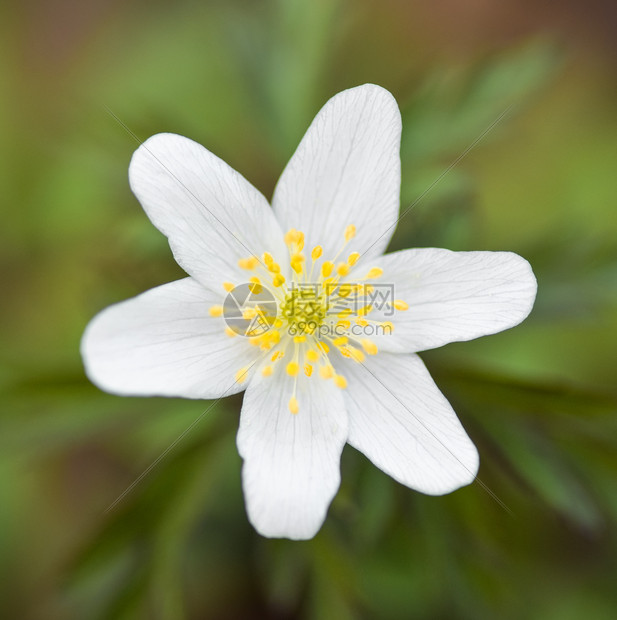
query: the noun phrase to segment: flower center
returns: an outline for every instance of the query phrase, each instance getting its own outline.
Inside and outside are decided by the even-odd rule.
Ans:
[[[261,369],[263,377],[271,376],[282,359],[286,357],[285,372],[294,379],[289,409],[293,415],[300,411],[297,395],[297,380],[301,370],[307,378],[318,377],[324,380],[332,380],[337,387],[344,389],[347,385],[346,377],[336,372],[331,360],[332,355],[339,355],[353,362],[362,363],[366,355],[378,354],[378,347],[366,334],[392,334],[393,323],[369,318],[377,300],[392,314],[409,309],[405,301],[377,295],[373,281],[379,280],[383,274],[382,268],[374,267],[360,273],[360,277],[353,277],[349,274],[360,258],[359,252],[351,252],[345,261],[336,262],[356,232],[355,226],[349,225],[345,231],[343,245],[333,260],[320,261],[323,252],[320,245],[313,248],[308,262],[304,254],[304,233],[293,229],[286,233],[285,240],[289,253],[291,275],[289,283],[282,274],[280,266],[267,251],[261,258],[253,256],[238,261],[239,266],[251,273],[248,288],[257,295],[267,288],[277,301],[267,306],[259,303],[242,311],[242,318],[248,321],[257,320],[267,328],[245,333],[252,345],[260,347],[269,360]],[[249,368],[243,367],[236,374],[236,381],[241,382],[247,380]],[[223,316],[223,306],[210,307],[210,316]],[[236,290],[234,283],[226,282],[222,284],[227,292]],[[238,332],[228,326],[224,329],[230,337],[236,336]]]

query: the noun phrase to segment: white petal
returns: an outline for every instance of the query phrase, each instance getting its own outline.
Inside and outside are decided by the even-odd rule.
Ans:
[[[331,259],[343,244],[345,228],[352,223],[357,229],[357,236],[348,246],[349,251],[357,251],[369,257],[383,253],[393,232],[399,210],[400,192],[400,151],[401,118],[396,102],[389,92],[378,86],[368,84],[341,92],[329,100],[316,116],[278,182],[273,199],[274,210],[284,230],[295,228],[304,231],[308,249],[318,244],[324,248],[324,259]]]
[[[315,535],[324,521],[328,507],[340,485],[340,456],[347,437],[347,418],[341,393],[333,384],[316,377],[309,378],[298,376],[297,393],[299,412],[295,415],[290,413],[288,406],[293,387],[293,379],[285,374],[284,364],[278,363],[279,367],[273,376],[264,379],[258,371],[248,387],[244,398],[237,441],[239,452],[243,459],[243,486],[249,519],[259,533],[267,537],[284,537],[294,539],[309,539]]]
[[[167,236],[176,261],[192,276],[207,286],[220,285],[224,280],[238,283],[247,281],[246,272],[242,272],[237,265],[238,258],[261,254],[266,250],[282,261],[288,255],[280,228],[266,199],[242,176],[202,146],[185,137],[172,134],[158,134],[145,141],[134,154],[129,169],[130,186],[154,225]]]
[[[171,396],[206,399],[230,395],[243,390],[247,385],[235,382],[236,371],[249,366],[259,357],[259,352],[249,344],[249,339],[239,336],[231,338],[224,333],[225,319],[209,317],[209,306],[222,304],[222,295],[211,293],[190,277],[149,290],[136,297],[106,308],[96,316],[87,327],[82,340],[81,349],[88,378],[103,390],[122,395],[151,396]]]
[[[391,284],[394,298],[404,300],[410,307],[405,311],[395,311],[393,317],[388,309],[371,313],[371,318],[393,321],[394,334],[374,339],[382,350],[398,352],[414,352],[435,348],[451,342],[464,341],[499,332],[517,325],[526,318],[532,309],[536,294],[537,283],[529,263],[518,255],[508,252],[454,252],[444,249],[425,248],[401,251],[378,258],[371,263],[384,269],[383,275],[377,282],[374,294],[387,293],[387,287]]]
[[[473,481],[478,469],[478,452],[465,432],[450,405],[434,383],[420,358],[413,354],[403,355],[380,353],[359,364],[348,364],[338,370],[348,379],[348,387],[345,391],[345,401],[349,417],[349,443],[362,452],[378,467],[401,483],[426,494],[439,495],[450,492]]]

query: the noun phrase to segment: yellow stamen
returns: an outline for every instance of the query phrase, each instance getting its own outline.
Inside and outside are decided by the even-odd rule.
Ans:
[[[317,345],[323,352],[327,354],[329,351],[330,350],[328,345],[324,342],[319,342]]]
[[[268,365],[264,367],[261,372],[262,376],[267,377],[272,375],[273,371],[273,367],[269,365]]]
[[[361,344],[365,352],[370,355],[374,355],[378,353],[378,348],[376,344],[370,340],[368,339],[362,339]]]
[[[235,337],[237,334],[228,326],[227,326],[224,331],[225,331],[225,334],[229,337]]]
[[[409,306],[405,301],[401,300],[395,300],[392,305],[397,310],[401,311],[405,311],[409,309]]]
[[[299,405],[297,400],[295,397],[291,397],[288,405],[290,413],[294,414],[294,415],[298,414],[299,410]]]
[[[214,317],[218,317],[222,316],[223,312],[223,306],[216,305],[211,307],[210,306],[209,312],[210,316]]]
[[[334,371],[332,366],[330,365],[324,365],[326,366],[321,366],[319,369],[319,373],[320,377],[327,380],[328,379],[332,378],[334,375]]]
[[[344,345],[348,343],[348,338],[344,336],[342,336],[333,340],[332,342],[335,346],[339,347]]]
[[[278,351],[277,351],[272,355],[271,360],[273,362],[275,362],[280,359],[284,357],[284,351],[280,350]]]
[[[346,263],[340,263],[337,267],[337,272],[339,276],[345,276],[349,274],[350,268],[348,264]]]
[[[393,333],[394,329],[394,326],[392,322],[388,321],[380,323],[383,329],[384,333],[385,334],[389,334]]]
[[[287,364],[286,370],[287,374],[291,376],[295,376],[297,375],[299,371],[299,364],[293,361]]]
[[[272,264],[267,265],[268,270],[272,273],[276,273],[276,274],[280,273],[280,267],[278,263],[274,262],[270,263]]]
[[[347,382],[345,378],[341,375],[335,375],[334,377],[334,381],[335,385],[341,389],[345,389],[347,386]]]
[[[334,268],[334,263],[331,261],[326,261],[322,264],[321,273],[322,271],[322,276],[326,278],[330,276]]]
[[[251,270],[255,269],[259,263],[258,259],[252,255],[251,257],[244,259],[239,259],[238,264],[242,269]]]
[[[356,264],[360,257],[360,253],[356,252],[352,252],[349,256],[347,260],[347,263],[351,266],[355,265]]]
[[[291,257],[290,264],[293,270],[297,273],[301,273],[303,269],[304,257],[302,254],[296,253]]]
[[[355,348],[349,347],[347,349],[349,356],[350,357],[355,361],[359,363],[363,362],[365,358],[365,357],[364,353],[360,350]]]
[[[223,285],[224,290],[227,292],[229,292],[235,288],[234,284],[230,282],[224,282]]]
[[[273,284],[275,287],[279,287],[283,285],[285,282],[285,277],[280,274],[276,274],[273,278]]]
[[[304,371],[306,376],[309,377],[312,375],[313,367],[309,364],[305,364],[304,367]]]
[[[339,296],[344,298],[349,296],[352,292],[354,287],[348,284],[345,284],[340,287],[339,288],[338,294]]]
[[[360,318],[356,318],[355,321],[356,324],[362,327],[365,327],[369,325],[369,323],[366,319]]]
[[[311,256],[314,261],[321,257],[323,250],[321,246],[315,246],[311,252]]]
[[[352,310],[350,308],[346,308],[339,313],[338,312],[337,317],[343,319],[351,315],[352,314]]]
[[[243,383],[247,378],[248,371],[249,369],[248,367],[244,367],[237,371],[235,378],[236,382],[241,383]]]
[[[382,274],[383,276],[383,269],[382,269],[378,267],[372,267],[366,275],[367,280],[368,279],[372,279],[379,278]]]
[[[305,335],[301,335],[299,336],[295,336],[293,339],[295,343],[301,343],[306,341],[306,337]]]
[[[307,360],[310,362],[314,363],[318,361],[320,357],[318,352],[312,349],[307,351],[305,355]]]
[[[263,256],[263,260],[267,268],[268,267],[274,263],[274,259],[272,255],[268,252],[264,252]]]
[[[292,228],[285,234],[284,239],[285,243],[288,245],[292,244],[295,240],[297,231],[296,230]]]
[[[354,238],[356,234],[356,228],[354,225],[350,225],[346,227],[344,235],[345,239],[348,243],[352,238]]]
[[[338,327],[340,327],[344,329],[349,329],[351,326],[351,322],[348,320],[341,320],[336,323],[337,328]]]
[[[258,277],[255,276],[250,278],[249,290],[250,290],[252,294],[258,295],[262,292],[263,288],[263,287]]]
[[[248,320],[250,320],[256,317],[258,313],[256,309],[251,307],[250,307],[243,309],[242,315],[243,319]]]
[[[372,311],[372,305],[368,305],[363,307],[358,310],[357,313],[358,316],[365,316],[368,314]]]

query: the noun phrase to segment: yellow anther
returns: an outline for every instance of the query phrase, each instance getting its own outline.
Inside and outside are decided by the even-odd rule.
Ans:
[[[336,323],[336,326],[341,328],[344,329],[350,329],[351,325],[351,322],[348,320],[341,320]]]
[[[209,311],[210,316],[214,317],[218,317],[222,316],[223,312],[223,306],[217,305],[213,306],[210,306]]]
[[[323,250],[321,246],[315,246],[311,252],[311,256],[313,260],[316,260],[321,257]]]
[[[345,378],[341,375],[335,375],[334,377],[334,381],[335,385],[341,389],[345,389],[347,386],[347,382]]]
[[[272,375],[273,371],[273,367],[269,365],[268,365],[264,367],[261,372],[262,376],[267,377]]]
[[[392,322],[388,321],[384,322],[382,322],[381,325],[383,329],[384,334],[389,334],[393,333],[394,330],[394,326]]]
[[[272,281],[274,286],[278,287],[282,286],[285,282],[285,278],[279,273],[274,276]]]
[[[363,288],[364,294],[366,295],[371,293],[375,290],[373,285],[369,284],[365,284]]]
[[[341,347],[340,350],[341,355],[346,358],[350,358],[351,356],[351,355],[347,347]]]
[[[334,268],[334,263],[331,261],[326,261],[322,264],[321,273],[322,271],[322,276],[326,278],[330,276]]]
[[[304,367],[304,372],[307,377],[309,377],[312,375],[313,367],[309,364],[305,364]]]
[[[352,252],[349,256],[347,260],[347,263],[351,266],[355,265],[356,264],[360,257],[360,253],[356,252]]]
[[[311,349],[307,351],[305,355],[307,360],[310,362],[314,363],[318,361],[320,356],[318,352],[312,349]]]
[[[274,262],[273,262],[266,266],[271,273],[280,273],[280,267],[278,263]]]
[[[295,336],[293,339],[295,343],[302,343],[306,341],[306,337],[305,335],[301,335],[299,336]]]
[[[237,371],[235,375],[235,379],[237,383],[242,383],[247,379],[249,367],[244,367]]]
[[[227,326],[224,331],[225,331],[225,334],[229,337],[234,337],[238,334],[228,326]]]
[[[297,231],[296,230],[292,228],[285,234],[284,239],[285,243],[288,245],[292,244],[295,240]]]
[[[226,292],[228,292],[232,291],[235,287],[233,283],[229,282],[224,282],[223,285],[223,287]]]
[[[365,319],[361,318],[357,317],[359,318],[355,318],[355,323],[360,326],[363,327],[365,327],[369,325],[369,322]]]
[[[280,359],[283,358],[284,354],[284,351],[280,350],[278,351],[277,351],[272,355],[271,360],[273,362],[275,362]]]
[[[368,305],[363,307],[359,309],[358,308],[357,315],[360,316],[365,316],[371,312],[373,308],[371,304]]]
[[[293,270],[297,273],[301,273],[303,269],[304,257],[302,254],[297,253],[291,256],[290,264]]]
[[[339,287],[338,294],[339,296],[344,298],[349,296],[352,292],[354,288],[354,287],[348,284],[344,284]]]
[[[333,277],[331,278],[327,278],[323,281],[322,285],[325,293],[329,296],[333,295],[335,291],[338,287],[338,277]]]
[[[368,339],[362,339],[361,344],[365,352],[370,355],[374,355],[378,353],[378,348],[376,344],[370,340]]]
[[[268,339],[272,345],[277,344],[280,342],[281,336],[280,332],[276,331],[269,331],[271,332],[267,332],[268,336]]]
[[[258,295],[263,291],[263,287],[259,279],[259,278],[254,276],[250,278],[249,290],[250,290],[252,294]]]
[[[329,351],[330,350],[328,345],[324,342],[319,342],[317,345],[323,352],[327,354]]]
[[[304,233],[300,231],[297,231],[295,242],[297,247],[298,251],[302,250],[304,246]]]
[[[336,347],[340,347],[347,344],[348,342],[348,338],[344,336],[342,336],[333,340],[332,342]]]
[[[274,261],[274,259],[272,255],[268,252],[264,252],[263,255],[263,259],[264,263],[268,268]]]
[[[279,328],[283,326],[283,322],[281,319],[277,318],[276,320],[275,318],[274,324],[273,324],[275,328]]]
[[[378,267],[374,267],[370,269],[366,275],[367,280],[368,279],[372,279],[379,278],[382,274],[383,276],[383,269]]]
[[[397,310],[401,311],[405,311],[409,309],[409,306],[405,301],[401,300],[395,300],[392,305]]]
[[[351,239],[355,237],[356,233],[356,228],[354,225],[350,225],[346,227],[344,235],[345,237],[346,242],[350,241]]]
[[[293,361],[287,364],[286,370],[287,374],[291,376],[295,376],[297,375],[299,371],[299,364]]]
[[[299,411],[299,405],[297,400],[295,397],[291,397],[288,405],[290,413],[294,414],[294,415],[298,413]]]
[[[339,276],[345,276],[349,274],[350,269],[349,265],[346,263],[340,263],[337,267],[337,272]]]
[[[334,375],[334,371],[332,366],[330,365],[324,365],[326,366],[321,366],[319,369],[319,374],[321,378],[325,379],[329,379],[333,377]]]
[[[346,308],[339,313],[337,315],[338,318],[343,319],[344,319],[352,314],[352,310],[350,308]]]
[[[242,269],[251,270],[255,269],[259,263],[258,259],[252,255],[251,257],[244,259],[239,259],[238,264]]]
[[[359,349],[354,348],[352,347],[348,347],[347,350],[349,354],[349,358],[350,357],[355,361],[359,363],[363,362],[365,358],[365,356],[363,352]]]
[[[258,313],[256,309],[251,307],[250,307],[243,309],[242,315],[243,319],[248,320],[250,320],[256,317]]]

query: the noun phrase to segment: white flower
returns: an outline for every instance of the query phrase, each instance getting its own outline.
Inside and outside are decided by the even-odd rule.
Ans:
[[[199,144],[174,134],[152,136],[134,153],[129,172],[131,187],[153,224],[168,237],[174,257],[190,277],[155,288],[104,310],[91,321],[83,337],[82,352],[88,377],[101,388],[114,394],[212,399],[246,390],[236,440],[243,463],[243,484],[249,520],[263,536],[308,539],[318,531],[340,483],[339,460],[346,442],[365,454],[375,465],[401,483],[426,494],[443,495],[473,481],[478,470],[478,454],[451,407],[432,380],[416,352],[505,330],[521,322],[531,312],[537,285],[528,262],[509,252],[456,252],[433,248],[411,249],[383,256],[399,213],[401,119],[396,102],[385,89],[368,84],[337,94],[319,112],[277,183],[272,204],[239,174]],[[239,337],[221,315],[226,292],[243,283],[272,292],[278,307],[278,318],[270,317],[269,328],[257,337]],[[298,284],[319,282],[320,290],[309,302],[302,297]],[[381,303],[362,303],[375,299],[375,291],[382,293]],[[245,311],[248,320],[260,309]]]

